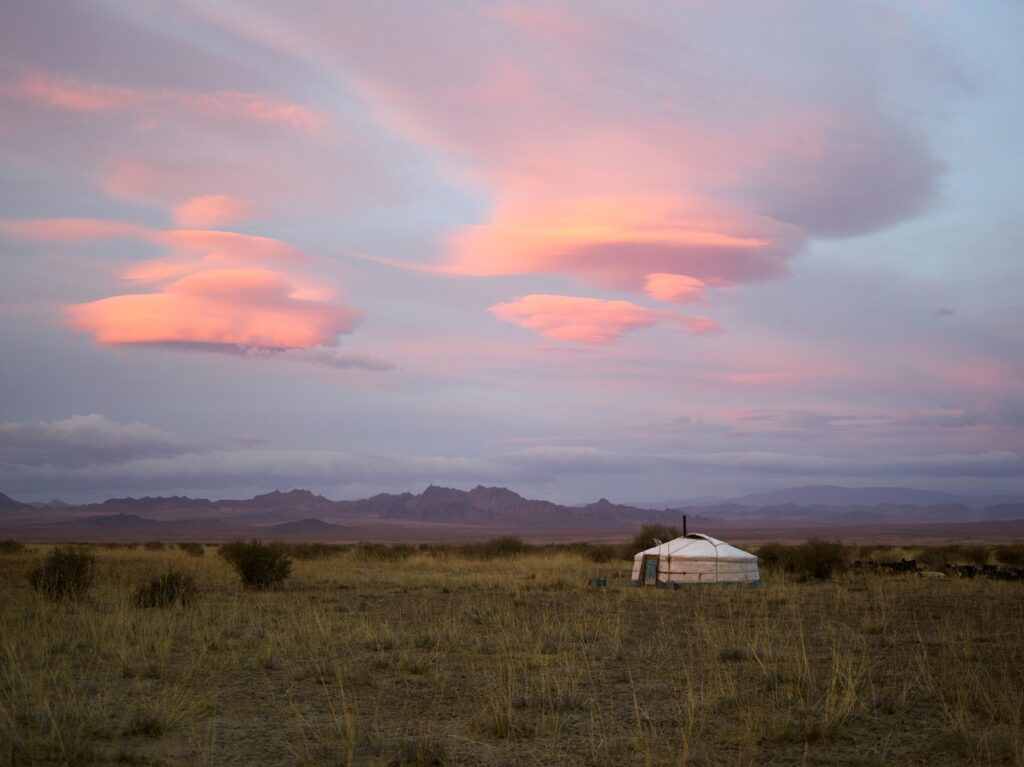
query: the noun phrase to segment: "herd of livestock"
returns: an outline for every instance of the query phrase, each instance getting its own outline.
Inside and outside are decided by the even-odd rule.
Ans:
[[[872,560],[865,561],[857,560],[853,563],[854,568],[858,569],[896,574],[916,574],[923,577],[938,577],[945,576],[972,579],[980,576],[997,580],[1014,581],[1024,581],[1024,568],[1001,565],[984,564],[982,565],[945,563],[939,570],[929,570],[919,566],[917,560],[902,559],[898,561],[881,562]]]

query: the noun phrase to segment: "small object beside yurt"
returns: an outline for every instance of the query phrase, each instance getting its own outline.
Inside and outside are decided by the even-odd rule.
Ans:
[[[691,533],[657,545],[635,554],[631,581],[635,585],[653,586],[673,588],[683,584],[720,583],[745,583],[756,587],[760,582],[757,556],[707,535]]]

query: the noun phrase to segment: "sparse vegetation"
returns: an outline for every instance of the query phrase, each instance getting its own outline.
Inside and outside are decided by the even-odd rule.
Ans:
[[[246,541],[237,541],[222,545],[217,552],[232,565],[246,588],[265,590],[281,585],[291,573],[292,561],[284,545],[277,543],[264,543],[258,540]]]
[[[987,562],[989,554],[989,548],[979,545],[943,545],[924,548],[918,558],[925,566],[937,568],[946,564],[966,564],[981,565]]]
[[[193,601],[197,592],[196,580],[190,575],[170,568],[165,572],[151,579],[136,590],[134,597],[134,602],[137,607],[145,608],[158,607],[188,607]]]
[[[336,556],[350,549],[350,546],[342,544],[334,544],[313,542],[311,543],[291,543],[281,544],[288,555],[298,560],[312,560]]]
[[[849,549],[840,543],[812,539],[802,544],[787,545],[778,543],[767,543],[757,548],[756,552],[762,566],[771,569],[779,569],[800,579],[826,580],[843,571],[849,562]]]
[[[10,539],[0,540],[0,555],[11,554],[16,554],[23,553],[26,548],[24,544],[16,540]]]
[[[607,589],[588,589],[584,581],[595,570],[587,545],[527,545],[517,554],[481,559],[460,546],[409,547],[395,560],[346,546],[324,557],[295,559],[289,589],[255,594],[234,588],[231,559],[117,547],[97,551],[98,576],[89,601],[76,606],[29,599],[30,556],[0,558],[0,764],[100,764],[507,765],[879,764],[1016,765],[1024,764],[1024,663],[1024,584],[983,577],[928,579],[838,567],[826,582],[793,574],[777,563],[763,567],[761,589],[696,588],[678,591],[631,587],[628,561],[606,561]],[[136,588],[185,565],[204,595],[188,610],[138,611],[131,602]],[[842,547],[844,559],[926,560],[922,547],[863,551]],[[222,546],[229,553],[254,542]]]
[[[511,557],[523,554],[533,549],[520,538],[511,536],[492,539],[478,544],[469,544],[462,547],[461,552],[464,556],[474,557],[484,559],[492,559],[500,557]]]
[[[609,544],[584,544],[579,549],[580,553],[587,559],[596,563],[610,563],[622,557],[622,546],[618,546]],[[631,555],[636,552],[630,552]]]
[[[994,554],[997,560],[1006,565],[1018,567],[1024,567],[1024,545],[1018,544],[1016,545],[1006,545],[995,548]]]
[[[165,550],[166,547],[164,543],[160,541],[151,541],[143,543],[143,548],[149,551],[160,551]]]
[[[191,542],[178,543],[178,548],[191,556],[203,556],[205,552],[205,548],[202,544]]]
[[[83,547],[73,546],[65,546],[52,549],[42,564],[31,571],[28,577],[32,587],[53,600],[68,599],[80,599],[88,593],[94,582],[96,557]]]
[[[377,543],[364,543],[357,544],[354,550],[357,558],[366,561],[376,561],[395,562],[407,559],[417,552],[416,548],[406,544],[394,544],[390,545]]]

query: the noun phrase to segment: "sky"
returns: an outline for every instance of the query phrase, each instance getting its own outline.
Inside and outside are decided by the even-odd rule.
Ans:
[[[500,485],[559,502],[643,502],[744,493],[807,484],[917,486],[967,493],[1024,492],[1024,210],[1019,126],[1024,122],[1024,5],[1011,0],[871,2],[683,0],[679,2],[309,2],[105,0],[91,3],[4,1],[0,29],[0,491],[19,499],[89,501],[115,496],[184,494],[221,499],[301,486],[337,499],[444,486]]]

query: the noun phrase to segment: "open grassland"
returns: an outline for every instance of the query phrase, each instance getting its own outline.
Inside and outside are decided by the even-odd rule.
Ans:
[[[279,590],[244,591],[227,563],[210,548],[200,557],[173,548],[97,548],[96,586],[81,600],[49,601],[30,587],[28,573],[42,560],[46,547],[0,554],[0,765],[53,764],[517,765],[1024,764],[1024,583],[845,572],[825,581],[797,582],[782,571],[763,571],[763,587],[693,587],[675,591],[629,587],[629,561],[594,562],[575,551],[555,550],[486,559],[442,550],[413,552],[389,561],[386,549],[347,550],[294,563],[292,575]],[[189,607],[140,609],[132,601],[137,586],[171,567],[194,575],[199,592]],[[608,588],[588,588],[585,581],[595,575],[608,575]],[[889,556],[920,555],[909,549]]]

